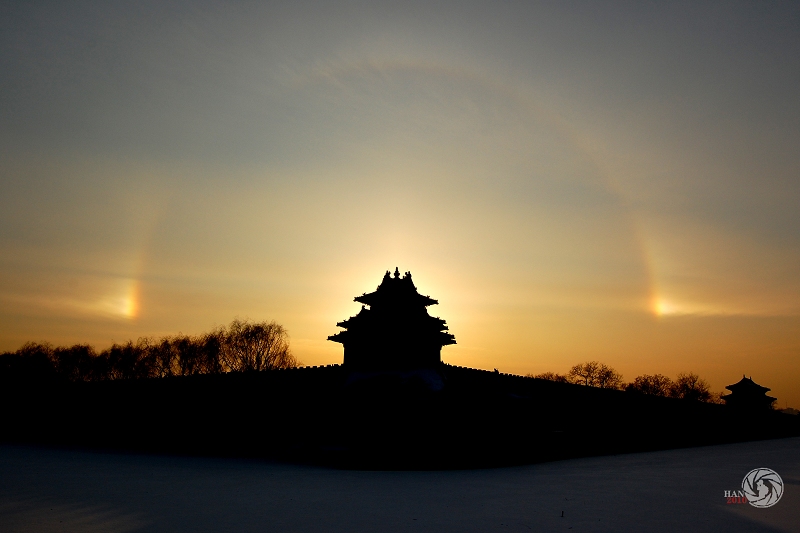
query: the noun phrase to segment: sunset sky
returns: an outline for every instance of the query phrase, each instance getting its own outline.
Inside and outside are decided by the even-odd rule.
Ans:
[[[697,372],[718,392],[745,374],[771,389],[780,406],[800,406],[800,4],[796,2],[372,2],[4,2],[0,8],[0,350],[15,350],[26,341],[89,342],[100,348],[136,337],[202,333],[237,317],[278,321],[288,329],[294,354],[308,366],[342,362],[342,346],[325,339],[361,307],[352,298],[375,289],[385,270],[411,271],[419,291],[440,301],[429,312],[446,320],[459,344],[442,349],[444,362],[516,373],[564,372],[576,363],[596,359],[615,367],[628,381],[643,373]]]

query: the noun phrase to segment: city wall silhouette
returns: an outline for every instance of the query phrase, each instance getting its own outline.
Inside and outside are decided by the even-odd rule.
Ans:
[[[457,343],[443,319],[429,315],[427,308],[438,303],[434,298],[419,294],[409,271],[402,275],[396,268],[393,276],[387,271],[376,291],[354,298],[363,305],[357,314],[336,324],[343,330],[328,338],[344,346],[344,364],[295,368],[283,328],[275,323],[232,322],[230,326],[197,338],[177,337],[154,343],[121,346],[85,360],[86,372],[74,365],[60,371],[47,347],[28,345],[29,358],[42,364],[28,367],[24,356],[11,353],[0,369],[0,400],[6,409],[0,427],[0,441],[9,442],[165,453],[263,457],[357,468],[471,468],[526,463],[583,456],[695,446],[800,435],[800,417],[767,409],[751,410],[681,398],[670,398],[442,364],[441,347]],[[184,376],[184,362],[207,362],[205,371]],[[744,379],[736,385],[763,397],[767,389]],[[142,372],[123,356],[127,351],[148,363]],[[263,358],[263,345],[278,348]],[[103,371],[93,370],[99,360]]]
[[[163,453],[260,457],[359,468],[464,468],[518,464],[591,455],[631,452],[795,436],[800,435],[800,417],[775,412],[747,413],[721,405],[651,396],[442,364],[436,371],[443,387],[432,386],[428,376],[413,371],[355,373],[340,365],[252,372],[95,382],[39,381],[3,382],[0,397],[6,409],[0,437],[5,442]]]

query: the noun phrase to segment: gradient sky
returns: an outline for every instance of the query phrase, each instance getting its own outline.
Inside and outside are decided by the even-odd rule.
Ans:
[[[208,331],[237,317],[278,321],[288,328],[297,358],[310,365],[342,362],[341,345],[327,341],[337,322],[359,311],[352,297],[375,289],[386,269],[410,270],[420,291],[441,301],[429,310],[447,321],[459,344],[443,349],[445,362],[517,373],[563,372],[576,363],[596,358],[616,368],[629,380],[643,373],[699,372],[718,391],[746,374],[771,389],[781,405],[800,407],[800,6],[797,2],[284,2],[3,2],[0,6],[0,350],[14,350],[26,341],[90,342],[101,348],[133,337]]]

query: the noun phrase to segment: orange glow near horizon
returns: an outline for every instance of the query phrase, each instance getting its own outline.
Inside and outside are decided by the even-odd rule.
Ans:
[[[27,341],[108,344],[138,337],[203,333],[236,317],[278,321],[288,329],[297,358],[310,365],[341,362],[341,346],[326,340],[340,321],[359,312],[353,297],[376,288],[385,270],[411,271],[419,291],[441,302],[429,311],[445,320],[459,343],[442,351],[446,362],[518,373],[563,372],[585,360],[601,360],[631,379],[643,373],[697,372],[719,390],[744,372],[800,408],[800,187],[798,180],[796,66],[795,33],[758,16],[790,17],[783,3],[720,21],[711,10],[699,9],[690,23],[666,3],[645,4],[616,17],[608,6],[517,3],[496,7],[412,4],[400,11],[379,3],[367,11],[316,6],[325,16],[309,17],[305,3],[252,3],[228,10],[209,6],[177,5],[154,26],[151,13],[115,3],[100,11],[43,10],[23,4],[8,13],[0,60],[6,69],[0,162],[0,350],[15,350]],[[676,48],[673,35],[690,32]]]

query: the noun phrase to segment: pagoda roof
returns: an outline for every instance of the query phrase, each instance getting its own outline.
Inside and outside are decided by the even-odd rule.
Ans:
[[[738,382],[734,384],[724,387],[733,392],[739,391],[746,392],[754,392],[765,393],[771,389],[757,384],[749,378],[743,375],[743,378]]]
[[[441,350],[444,346],[456,344],[455,336],[449,332],[445,320],[429,315],[427,307],[439,303],[435,299],[419,294],[409,271],[402,275],[396,267],[393,276],[388,270],[374,292],[356,297],[355,301],[363,304],[357,314],[336,324],[345,330],[329,336],[328,340],[340,343],[344,346],[344,365],[350,369],[382,369],[435,368],[441,364]]]
[[[413,283],[410,272],[407,272],[401,277],[397,267],[394,273],[394,278],[387,270],[381,283],[377,288],[375,292],[362,294],[353,300],[371,307],[380,306],[385,303],[425,307],[432,305],[438,304],[438,300],[419,294],[416,287]]]

